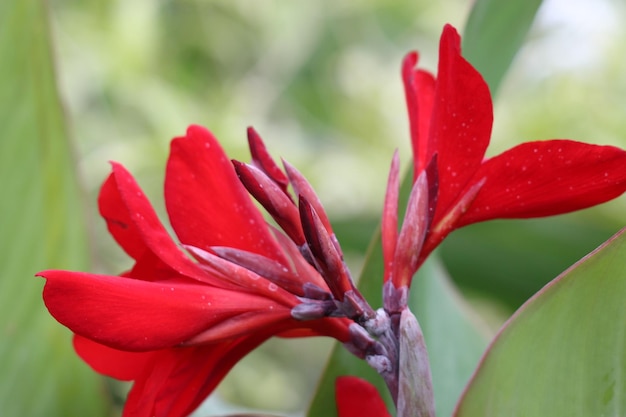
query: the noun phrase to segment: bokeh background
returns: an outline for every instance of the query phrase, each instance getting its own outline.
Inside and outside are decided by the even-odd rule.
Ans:
[[[408,127],[399,71],[402,56],[411,49],[420,50],[422,67],[436,70],[438,37],[445,22],[462,30],[472,3],[467,1],[320,1],[316,2],[171,0],[167,1],[54,0],[48,2],[32,35],[51,43],[55,75],[63,111],[38,132],[56,128],[71,141],[63,159],[81,189],[70,208],[57,194],[21,199],[35,187],[29,177],[47,181],[39,157],[19,162],[20,172],[3,163],[0,172],[3,200],[0,204],[4,230],[0,230],[0,344],[0,408],[16,415],[79,415],[77,410],[96,409],[103,415],[117,415],[126,386],[95,376],[71,353],[70,334],[48,317],[40,297],[43,282],[31,276],[41,268],[52,267],[118,273],[131,265],[121,250],[114,245],[97,213],[96,195],[109,170],[108,160],[121,161],[137,178],[165,220],[161,191],[170,138],[183,134],[190,123],[204,124],[216,134],[232,158],[248,161],[244,129],[251,124],[260,132],[272,154],[296,165],[313,184],[328,211],[353,271],[358,276],[368,243],[379,222],[389,162],[394,149],[399,149],[405,168],[410,162]],[[545,0],[528,37],[495,97],[495,124],[490,156],[525,140],[567,138],[626,147],[626,61],[624,57],[626,4],[618,0]],[[623,197],[601,207],[554,218],[520,222],[498,221],[476,225],[454,233],[438,252],[451,275],[491,331],[540,287],[624,226],[626,201]],[[229,412],[239,406],[297,415],[310,399],[330,346],[329,341],[278,341],[268,343],[236,368],[201,412],[202,416]],[[12,94],[28,93],[33,74],[13,74],[0,70],[5,77],[17,77],[12,87],[0,90],[0,122],[8,123],[23,116]],[[2,161],[19,161],[26,148],[48,155],[46,143],[0,133]],[[0,32],[2,59],[36,53],[36,43],[7,42],[12,25],[4,25]],[[71,231],[46,224],[41,212],[56,209],[72,217]],[[73,246],[54,246],[64,233],[80,234]],[[55,231],[48,238],[37,238],[42,228]],[[6,181],[6,177],[24,176],[20,183]]]

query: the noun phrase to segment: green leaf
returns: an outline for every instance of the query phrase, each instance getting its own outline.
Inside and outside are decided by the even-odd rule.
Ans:
[[[614,234],[619,226],[597,222],[600,214],[597,210],[589,210],[585,213],[576,213],[548,218],[517,220],[499,220],[475,224],[456,231],[445,240],[440,249],[441,258],[447,270],[454,280],[461,288],[493,297],[514,311],[552,279]]]
[[[468,18],[463,37],[463,54],[482,75],[490,87],[492,96],[496,95],[501,82],[513,59],[523,43],[542,0],[477,0]]]
[[[2,271],[0,283],[0,347],[0,409],[3,416],[104,416],[109,412],[102,394],[101,379],[77,358],[73,351],[69,332],[53,320],[46,311],[41,298],[42,279],[33,277],[37,271],[46,268],[86,268],[88,251],[84,220],[61,108],[55,84],[46,12],[41,1],[6,0],[0,3],[0,122],[0,213],[0,248]]]
[[[626,416],[626,313],[624,298],[626,291],[626,228],[606,243],[555,279],[521,308],[507,323],[489,348],[460,403],[456,417],[523,416],[579,417],[588,416]]]

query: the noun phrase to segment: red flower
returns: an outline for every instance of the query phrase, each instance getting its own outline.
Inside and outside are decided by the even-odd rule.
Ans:
[[[165,199],[172,226],[183,245],[198,261],[193,260],[172,240],[147,199],[133,178],[121,165],[114,163],[112,173],[102,186],[99,199],[100,210],[113,237],[135,262],[133,269],[119,276],[52,270],[39,273],[46,279],[43,296],[50,313],[76,334],[74,342],[77,353],[96,370],[118,379],[135,381],[124,409],[124,416],[184,416],[194,410],[214,388],[236,362],[271,336],[330,336],[346,343],[349,339],[347,318],[326,318],[334,306],[330,290],[324,279],[307,261],[293,242],[281,232],[271,228],[253,203],[216,139],[204,128],[191,126],[186,136],[172,141],[165,182]],[[257,136],[257,152],[266,152]]]
[[[386,267],[385,279],[392,281],[397,288],[409,285],[412,276],[419,266],[450,232],[468,224],[499,218],[522,218],[541,217],[569,212],[588,207],[613,199],[626,191],[626,151],[610,146],[599,146],[567,140],[539,141],[524,143],[486,160],[485,153],[490,140],[493,114],[489,89],[482,77],[461,55],[459,34],[448,24],[441,35],[437,80],[428,72],[415,68],[419,56],[414,52],[406,56],[402,68],[414,158],[414,197],[407,210],[407,216],[412,213],[411,223],[412,233],[407,233],[403,244],[397,232],[397,161],[392,166],[383,222],[383,238]]]
[[[336,379],[336,402],[339,417],[391,417],[384,402],[376,388],[371,384],[365,380],[351,376],[343,376]]]

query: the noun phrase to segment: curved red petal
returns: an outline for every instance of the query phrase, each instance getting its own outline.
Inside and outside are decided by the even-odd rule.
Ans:
[[[399,157],[396,149],[393,156],[389,174],[383,209],[383,217],[381,223],[381,240],[383,252],[384,268],[384,275],[383,279],[385,283],[391,278],[398,237],[398,207],[399,185]]]
[[[438,156],[438,176],[440,186],[434,224],[448,211],[450,205],[458,196],[480,166],[490,139],[493,118],[492,103],[488,87],[480,74],[461,56],[460,38],[453,26],[447,25],[444,29],[440,42],[439,61],[433,112],[430,131]]]
[[[199,126],[190,126],[185,137],[174,139],[171,144],[171,152],[167,165],[165,185],[165,201],[172,225],[182,243],[207,250],[212,246],[223,246],[232,247],[260,254],[285,264],[284,257],[269,230],[261,213],[255,206],[245,189],[238,179],[232,164],[215,138],[208,130]]]
[[[375,387],[364,379],[351,376],[343,376],[336,379],[336,400],[339,417],[391,417],[383,400]]]
[[[52,315],[61,323],[77,334],[114,348],[129,351],[143,351],[159,349],[180,345],[209,328],[235,316],[250,312],[274,314],[282,309],[288,317],[291,311],[274,302],[253,294],[231,291],[207,286],[174,282],[149,282],[129,278],[76,272],[50,270],[38,274],[46,278],[43,294],[45,304]],[[254,330],[251,325],[247,328],[240,324],[241,333]]]
[[[106,220],[114,236],[124,249],[139,262],[143,259],[149,259],[150,264],[148,269],[158,269],[163,270],[169,268],[183,275],[203,281],[219,284],[219,282],[200,269],[182,251],[172,239],[167,231],[160,221],[153,207],[131,174],[121,165],[117,163],[112,163],[113,172],[103,187],[105,195],[101,200],[101,210],[107,215]],[[153,279],[148,276],[144,275],[138,278],[149,280],[160,279],[158,274]]]
[[[475,180],[487,179],[470,208],[459,221],[457,227],[481,221],[498,218],[521,218],[540,217],[570,212],[592,206],[613,199],[626,191],[626,151],[610,146],[599,146],[567,140],[553,140],[524,143],[486,161],[476,174]]]
[[[431,136],[429,133],[433,105],[435,86],[435,79],[433,75],[423,70],[415,69],[418,61],[418,53],[412,52],[405,57],[402,67],[402,75],[408,112],[414,163],[414,179],[425,168],[435,151],[434,146],[431,142]]]
[[[233,366],[247,354],[257,347],[269,337],[267,334],[258,334],[253,337],[239,338],[223,343],[160,351],[150,367],[146,368],[145,372],[136,379],[130,392],[123,413],[123,417],[183,417],[187,416],[198,407],[215,388]]]
[[[115,176],[112,172],[104,182],[100,190],[98,198],[98,204],[100,213],[106,222],[109,231],[116,241],[124,250],[127,254],[136,260],[140,259],[149,250],[142,238],[119,192]]]
[[[140,352],[130,352],[114,349],[91,340],[79,335],[74,335],[73,342],[74,348],[77,354],[97,372],[119,380],[128,381],[136,379],[154,359],[158,355],[158,351]]]

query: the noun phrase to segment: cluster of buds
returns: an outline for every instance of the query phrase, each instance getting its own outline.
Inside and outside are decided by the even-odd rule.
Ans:
[[[398,235],[398,155],[394,155],[390,177],[383,223],[383,245],[387,269],[383,294],[384,307],[374,310],[358,290],[346,264],[341,248],[320,200],[305,177],[290,164],[283,160],[284,173],[270,156],[255,129],[248,128],[248,140],[252,157],[252,164],[232,161],[239,178],[248,191],[265,209],[298,249],[300,256],[290,258],[302,269],[306,268],[304,262],[313,267],[326,284],[328,290],[315,284],[313,280],[304,283],[301,288],[290,288],[301,302],[291,310],[292,317],[303,321],[320,319],[326,317],[344,317],[353,321],[349,326],[349,340],[343,344],[357,356],[364,359],[383,377],[389,388],[394,401],[398,401],[402,347],[408,348],[426,364],[426,375],[422,371],[418,377],[430,387],[430,377],[426,352],[419,326],[407,307],[408,285],[417,267],[419,249],[425,237],[429,217],[426,173],[422,174],[413,187],[403,225]],[[286,288],[296,281],[285,275],[285,271],[271,261],[254,254],[227,248],[212,248],[218,256],[255,272]],[[290,194],[290,185],[298,199]],[[198,249],[190,248],[195,255],[199,254]],[[210,257],[201,257],[206,262]],[[414,340],[422,340],[417,345]],[[403,369],[413,369],[410,365]]]

